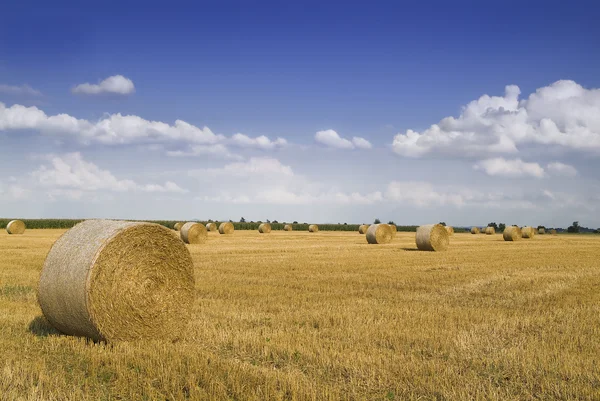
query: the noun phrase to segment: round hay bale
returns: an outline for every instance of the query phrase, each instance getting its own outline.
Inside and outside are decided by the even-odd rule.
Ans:
[[[480,230],[481,235],[482,234],[486,234],[487,225],[486,227],[482,227]]]
[[[448,232],[444,226],[440,224],[431,224],[429,225],[424,225],[417,228],[416,237],[416,245],[419,250],[430,251],[446,251],[449,244],[449,236]]]
[[[494,235],[495,233],[495,228],[491,226],[488,226],[485,231],[485,234],[490,235]]]
[[[388,225],[390,228],[392,232],[392,239],[396,237],[397,231],[397,226],[394,224],[388,224]]]
[[[210,222],[206,224],[206,227],[207,231],[212,232],[218,231],[218,229],[217,224],[213,222]]]
[[[284,226],[284,230],[287,231],[292,231],[293,229],[292,225],[288,224],[287,224]]]
[[[366,233],[366,239],[369,244],[383,244],[391,242],[393,236],[393,232],[391,228],[388,224],[374,224],[370,225]]]
[[[20,220],[12,220],[7,224],[6,229],[7,233],[10,234],[23,234],[25,231],[25,227],[26,229],[24,222]]]
[[[478,227],[472,227],[471,230],[471,234],[479,234],[480,231]]]
[[[192,258],[184,243],[174,236],[168,229],[157,224],[106,220],[89,220],[78,224],[61,236],[55,243],[48,254],[42,269],[38,292],[38,301],[45,317],[54,327],[65,334],[87,337],[94,340],[123,341],[142,339],[174,340],[181,337],[191,314],[195,284]]]
[[[271,225],[268,223],[263,223],[261,224],[260,224],[258,229],[259,233],[270,233],[272,228],[271,229]]]
[[[503,233],[503,237],[505,241],[516,241],[521,239],[522,238],[522,234],[521,229],[517,226],[507,226],[504,231]]]
[[[452,226],[445,226],[446,229],[449,235],[450,236],[454,235],[454,230]]]
[[[521,229],[522,233],[522,237],[526,239],[530,239],[534,237],[535,235],[535,229],[529,226],[526,226]]]
[[[359,231],[358,229],[359,234],[366,234],[367,231],[369,227],[369,225],[365,224],[359,226]]]
[[[308,231],[311,232],[318,232],[319,230],[318,226],[315,224],[311,224],[310,226],[309,224]]]
[[[207,229],[203,224],[195,222],[187,222],[181,227],[180,234],[181,238],[185,243],[190,244],[201,244],[205,242],[207,238]]]
[[[174,224],[174,228],[176,231],[180,231],[182,226],[185,224],[182,222],[178,222]]]
[[[221,223],[218,230],[220,234],[233,234],[234,230],[234,226],[233,223],[229,222],[224,222],[222,223]]]
[[[543,228],[539,228],[538,230],[538,234],[543,235],[545,234],[545,229]]]
[[[550,229],[550,234],[553,235],[557,235],[557,230],[553,229],[551,231]]]

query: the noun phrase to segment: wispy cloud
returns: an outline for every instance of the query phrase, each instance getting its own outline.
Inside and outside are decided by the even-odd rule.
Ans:
[[[110,94],[127,95],[135,93],[135,87],[132,80],[121,75],[114,75],[103,80],[97,84],[84,83],[76,86],[72,89],[72,93],[77,94],[95,95],[102,94]]]
[[[0,84],[0,93],[3,93],[15,95],[41,96],[43,94],[39,91],[26,84],[18,86],[2,84]]]

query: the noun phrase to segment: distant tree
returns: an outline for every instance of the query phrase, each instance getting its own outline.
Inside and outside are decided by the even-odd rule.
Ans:
[[[297,221],[293,221],[292,225],[293,224],[298,224],[298,222]]]
[[[593,231],[595,232],[593,233],[600,234],[600,228],[599,228]]]
[[[540,225],[537,227],[538,231],[541,229],[547,230],[546,229],[546,228],[547,227]]]
[[[347,225],[346,221],[344,224],[343,222],[343,225]]]
[[[443,226],[446,226],[446,224],[447,223],[443,222],[438,223]]]
[[[492,227],[496,230],[498,230],[498,225],[494,222],[491,223],[490,224],[489,222],[488,227]]]
[[[269,219],[266,220],[267,223],[271,223]]]
[[[574,221],[572,225],[568,227],[567,231],[570,233],[578,233],[580,232],[580,228],[579,223],[578,221]]]
[[[278,224],[278,221],[277,220],[273,220],[272,224],[273,223],[274,224]]]
[[[245,223],[246,221],[244,217],[241,217],[240,222],[241,223]]]
[[[394,222],[390,220],[388,223],[388,224],[392,225],[396,225],[395,224]]]
[[[230,218],[229,222],[233,223],[233,222]]]
[[[502,231],[503,232],[505,230],[506,226],[504,223],[499,223],[498,227],[498,231]]]
[[[381,222],[377,217],[374,221],[374,224],[380,224]]]

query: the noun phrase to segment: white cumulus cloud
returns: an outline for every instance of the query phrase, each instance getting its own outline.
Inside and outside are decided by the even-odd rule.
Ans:
[[[77,85],[72,89],[72,93],[77,94],[95,95],[100,94],[109,94],[128,95],[135,92],[135,87],[132,80],[121,75],[115,75],[107,78],[96,84],[85,83]]]
[[[554,175],[570,177],[575,177],[578,173],[576,168],[570,165],[559,162],[552,162],[554,163],[549,163],[546,167],[548,171]]]
[[[473,167],[476,170],[480,170],[491,176],[510,177],[514,178],[519,177],[530,177],[541,178],[545,176],[545,171],[538,163],[530,162],[525,162],[520,159],[515,159],[509,160],[500,157],[496,158],[487,159],[475,164]]]
[[[471,157],[481,154],[517,154],[522,146],[543,145],[575,150],[600,152],[600,89],[587,89],[573,81],[563,80],[541,88],[527,98],[519,101],[520,90],[516,85],[506,86],[504,96],[482,96],[466,105],[458,117],[447,117],[422,132],[408,130],[395,136],[392,145],[397,154],[408,157],[419,157],[432,152],[436,152]]]
[[[269,150],[287,145],[287,141],[284,139],[279,137],[274,140],[271,140],[267,137],[263,135],[255,138],[252,138],[246,135],[238,133],[231,137],[230,142],[234,145],[241,147],[248,148],[256,148],[265,150]]]
[[[351,140],[343,138],[334,130],[329,129],[329,130],[318,131],[315,135],[315,140],[320,143],[328,147],[336,148],[341,149],[352,149],[357,148],[364,149],[368,149],[372,148],[371,143],[367,140],[363,138],[359,137],[355,137]]]

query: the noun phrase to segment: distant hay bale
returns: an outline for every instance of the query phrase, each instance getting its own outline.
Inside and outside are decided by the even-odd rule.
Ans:
[[[388,225],[390,228],[392,232],[392,239],[396,237],[397,231],[397,226],[394,224],[388,224]]]
[[[530,239],[534,237],[535,235],[535,233],[534,228],[533,228],[529,226],[526,226],[522,228],[522,237],[526,239]]]
[[[538,234],[543,235],[545,234],[545,229],[543,228],[539,228],[538,230]]]
[[[24,222],[20,220],[12,220],[7,224],[6,229],[7,233],[10,234],[22,234],[24,233],[26,228]]]
[[[192,259],[185,245],[166,228],[157,224],[106,220],[88,220],[76,225],[57,240],[48,254],[42,269],[38,290],[38,301],[44,315],[51,325],[65,334],[87,337],[94,340],[123,341],[142,339],[172,340],[180,338],[191,315],[195,285]]]
[[[480,230],[481,235],[482,234],[486,234],[487,225],[486,227],[482,227]]]
[[[311,232],[318,232],[319,230],[318,226],[315,224],[311,224],[310,226],[309,224],[308,231]]]
[[[365,224],[359,226],[359,231],[358,229],[359,234],[366,234],[367,231],[369,227],[369,225]]]
[[[479,234],[480,232],[479,228],[477,227],[472,227],[471,230],[471,234]]]
[[[503,234],[503,239],[506,241],[516,241],[521,239],[522,237],[522,233],[521,229],[517,226],[507,226],[504,231]]]
[[[229,222],[224,222],[222,223],[221,223],[218,230],[220,234],[233,234],[234,230],[234,226],[233,223]]]
[[[557,230],[553,229],[551,231],[550,229],[550,234],[553,235],[557,235]]]
[[[485,234],[490,235],[494,235],[495,233],[495,228],[491,226],[487,226],[485,230]]]
[[[184,222],[178,222],[174,224],[174,228],[176,231],[180,231],[182,226],[184,225]]]
[[[190,244],[201,244],[205,242],[207,238],[207,229],[203,224],[195,222],[187,222],[181,227],[180,234],[181,238],[185,243]]]
[[[284,230],[287,231],[292,231],[293,229],[292,225],[288,224],[287,224],[284,226]]]
[[[374,224],[370,225],[366,233],[366,239],[369,244],[383,244],[391,242],[393,236],[393,232],[391,228],[388,224]]]
[[[270,233],[272,228],[271,229],[271,225],[268,223],[263,223],[261,224],[260,224],[258,229],[259,233]]]
[[[446,229],[449,235],[450,236],[454,235],[454,230],[452,226],[445,226]]]
[[[449,235],[444,225],[438,224],[431,224],[429,225],[424,225],[417,228],[416,237],[416,245],[419,250],[430,251],[446,251],[449,244]]]
[[[206,224],[206,227],[207,231],[212,232],[218,231],[218,227],[217,227],[216,223],[212,222],[210,222]]]

